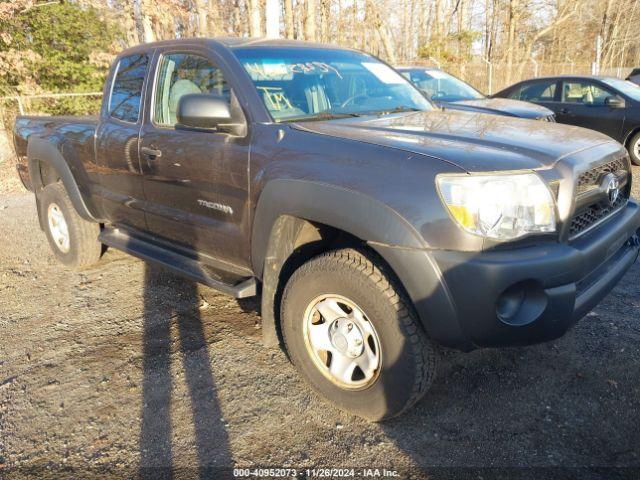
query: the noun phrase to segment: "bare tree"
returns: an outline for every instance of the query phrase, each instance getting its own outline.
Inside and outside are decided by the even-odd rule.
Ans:
[[[262,5],[260,0],[250,0],[250,25],[249,32],[250,36],[254,37],[258,37],[262,36]]]
[[[305,39],[311,41],[317,41],[316,32],[316,17],[317,5],[316,0],[305,0],[306,7],[305,30]]]
[[[295,37],[294,33],[293,0],[284,0],[284,14],[285,32],[285,36],[291,39]]]
[[[195,0],[195,5],[198,22],[198,34],[201,36],[206,37],[209,35],[208,22],[208,0]]]

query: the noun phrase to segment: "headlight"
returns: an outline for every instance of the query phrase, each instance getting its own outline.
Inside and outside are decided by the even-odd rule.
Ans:
[[[496,173],[485,175],[464,175],[438,176],[436,182],[443,201],[454,219],[466,230],[474,234],[497,240],[512,240],[531,233],[554,232],[556,227],[554,202],[551,192],[536,173],[509,174]]]

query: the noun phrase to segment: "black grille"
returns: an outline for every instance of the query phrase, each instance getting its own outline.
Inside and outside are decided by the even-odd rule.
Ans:
[[[583,192],[593,185],[597,185],[603,175],[607,173],[621,171],[627,171],[627,164],[625,158],[620,158],[593,168],[581,174],[578,179],[576,189],[576,194],[579,194]]]
[[[569,237],[574,238],[625,205],[629,196],[629,188],[627,182],[627,186],[623,187],[617,200],[612,204],[594,203],[576,212],[571,220],[569,231]],[[578,178],[575,194],[579,195],[594,186],[598,186],[601,181],[603,176],[609,173],[615,173],[623,171],[629,175],[628,168],[628,160],[624,157],[620,158],[595,167],[581,174]]]
[[[597,204],[592,205],[581,211],[579,214],[575,215],[571,221],[569,237],[574,237],[587,229],[599,221],[603,219],[625,204],[627,200],[626,196],[620,195],[614,204],[603,207]]]

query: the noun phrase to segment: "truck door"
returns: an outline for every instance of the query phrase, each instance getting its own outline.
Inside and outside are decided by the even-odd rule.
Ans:
[[[145,215],[141,204],[144,200],[141,169],[139,161],[138,142],[142,118],[142,108],[144,85],[149,63],[149,55],[144,53],[121,57],[112,76],[111,86],[102,108],[100,121],[96,134],[96,165],[94,174],[97,181],[94,192],[101,200],[105,217],[115,224],[128,226],[140,229],[146,229]]]
[[[140,139],[141,165],[143,170],[148,230],[160,239],[168,240],[175,245],[243,267],[248,266],[249,251],[248,232],[248,177],[249,137],[209,131],[197,131],[177,128],[176,109],[181,96],[194,93],[210,94],[225,97],[244,119],[232,88],[223,72],[207,50],[187,50],[163,51],[156,62],[153,85],[148,88],[149,107],[146,111]]]

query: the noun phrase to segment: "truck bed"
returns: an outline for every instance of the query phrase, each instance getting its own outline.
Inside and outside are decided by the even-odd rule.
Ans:
[[[39,137],[47,138],[54,143],[59,145],[60,149],[82,151],[84,155],[93,155],[94,149],[94,135],[98,121],[98,116],[30,116],[17,116],[13,135],[16,154],[16,167],[23,183],[27,189],[32,190],[27,161],[27,143],[30,136],[35,135]]]

